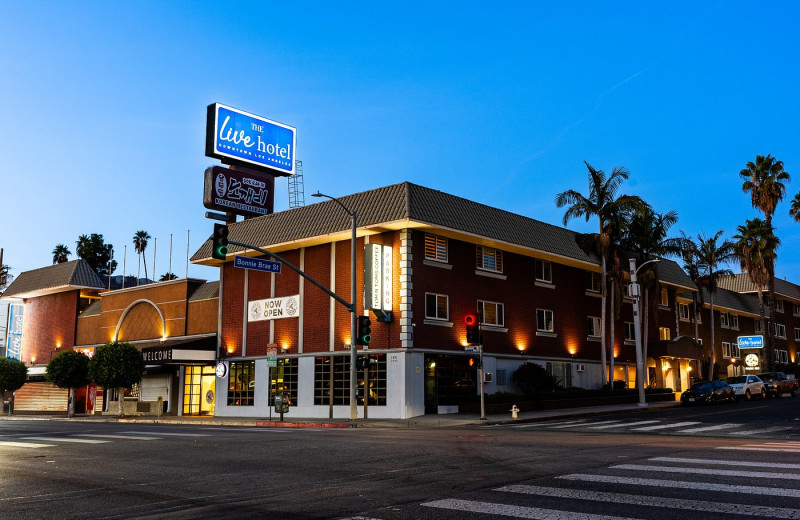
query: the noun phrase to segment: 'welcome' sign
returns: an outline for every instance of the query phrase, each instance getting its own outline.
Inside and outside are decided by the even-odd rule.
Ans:
[[[208,106],[207,114],[206,151],[207,156],[271,169],[275,175],[292,175],[295,171],[296,128],[217,103]]]

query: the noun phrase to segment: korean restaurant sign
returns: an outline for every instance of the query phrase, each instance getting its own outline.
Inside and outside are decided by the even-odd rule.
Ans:
[[[273,213],[274,201],[274,175],[236,170],[215,166],[205,170],[203,203],[206,208],[245,215],[255,216]]]
[[[371,310],[392,311],[392,247],[379,244],[366,244],[365,248],[364,261],[364,289],[365,307]]]
[[[292,127],[225,105],[215,103],[207,107],[206,155],[228,162],[238,163],[268,169],[276,175],[290,176],[295,173],[295,159],[296,129]]]
[[[289,318],[295,318],[299,317],[300,307],[300,294],[291,296],[258,300],[248,302],[248,322]]]

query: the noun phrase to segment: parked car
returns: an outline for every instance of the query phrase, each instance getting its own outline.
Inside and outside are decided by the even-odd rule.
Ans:
[[[726,381],[734,390],[736,399],[743,399],[749,401],[755,397],[759,397],[765,399],[767,395],[764,383],[762,382],[760,378],[754,375],[741,375],[739,376],[727,378]]]
[[[683,392],[680,399],[682,405],[702,403],[709,403],[721,401],[734,401],[735,395],[733,388],[723,380],[715,380],[713,381],[705,381],[697,382],[689,389]]]
[[[763,381],[768,396],[780,397],[783,393],[788,393],[794,398],[797,394],[797,384],[796,380],[791,380],[782,372],[770,372],[757,375]]]

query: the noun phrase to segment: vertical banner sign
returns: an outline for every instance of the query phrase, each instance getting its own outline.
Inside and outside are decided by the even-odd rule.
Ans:
[[[296,129],[280,123],[218,103],[207,106],[206,155],[226,161],[267,169],[276,175],[289,176],[295,174],[295,159]]]
[[[24,319],[24,304],[10,304],[8,310],[8,325],[6,341],[6,357],[20,361],[21,357]]]
[[[364,262],[365,266],[364,275],[364,288],[365,308],[372,310],[390,311],[392,296],[392,247],[379,244],[366,244]]]

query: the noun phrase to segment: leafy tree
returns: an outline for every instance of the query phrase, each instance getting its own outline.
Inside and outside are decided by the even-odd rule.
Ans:
[[[89,367],[89,358],[81,352],[69,349],[61,352],[48,363],[45,375],[46,380],[60,388],[68,389],[70,391],[68,407],[68,417],[74,417],[74,406],[77,388],[85,386],[90,383],[88,367]]]
[[[552,392],[560,387],[560,382],[558,378],[548,373],[545,368],[535,363],[527,362],[521,365],[512,374],[511,379],[527,397],[533,398],[536,393],[548,392]]]
[[[144,370],[144,361],[141,353],[135,346],[125,342],[112,342],[97,348],[94,355],[89,364],[89,378],[104,389],[117,389],[118,395],[119,416],[123,416],[123,388],[129,388],[141,381]]]
[[[762,327],[762,331],[767,329],[766,314],[764,304],[763,292],[767,287],[769,280],[768,264],[770,259],[774,260],[776,256],[776,251],[780,244],[780,239],[775,235],[772,226],[758,218],[746,221],[746,225],[741,225],[737,227],[738,234],[733,237],[737,241],[734,245],[742,270],[747,273],[749,279],[756,287],[758,295],[760,316]],[[767,370],[772,371],[775,363],[774,352],[774,344],[768,341],[766,347],[766,360]]]
[[[785,182],[790,182],[790,174],[784,170],[783,162],[776,159],[770,155],[762,156],[757,154],[755,162],[748,162],[745,169],[741,170],[739,174],[744,181],[742,187],[743,192],[750,193],[752,206],[764,213],[766,226],[773,230],[772,218],[778,204],[783,198],[786,192]],[[770,325],[767,329],[767,351],[774,351],[775,301],[775,256],[764,257],[768,278],[767,282]],[[770,358],[767,366],[774,366],[774,360]]]
[[[58,264],[63,263],[68,261],[68,257],[72,254],[66,245],[60,244],[55,246],[52,252],[53,256],[53,264]]]
[[[614,236],[619,234],[621,221],[643,203],[639,197],[626,195],[616,196],[621,183],[629,177],[628,171],[623,167],[615,167],[610,176],[606,177],[605,171],[595,169],[584,160],[588,173],[589,195],[585,196],[578,191],[568,190],[558,194],[555,200],[557,207],[569,206],[562,220],[565,226],[571,218],[584,217],[587,222],[595,216],[598,220],[598,233],[595,238],[600,259],[601,273],[601,361],[604,373],[606,369],[606,334],[607,294],[607,258]]]
[[[93,234],[89,235],[80,235],[76,243],[76,252],[78,256],[84,260],[100,275],[111,275],[115,270],[117,266],[116,260],[111,260],[112,255],[113,245],[109,244],[105,244],[104,239],[102,234]],[[109,261],[111,265],[109,273]]]
[[[698,235],[697,259],[703,273],[699,279],[699,287],[706,290],[710,298],[711,333],[710,356],[709,372],[708,376],[709,380],[714,380],[715,352],[715,335],[714,298],[718,285],[718,280],[723,277],[734,275],[729,269],[721,269],[720,267],[735,258],[734,244],[729,239],[718,243],[724,231],[720,230],[713,236],[709,237]]]
[[[159,281],[164,281],[173,280],[178,278],[176,274],[169,272],[167,272],[160,277]]]
[[[27,368],[22,362],[6,357],[0,357],[0,398],[4,399],[5,392],[14,392],[23,386],[27,377]],[[9,409],[9,415],[12,413],[13,407],[13,394]]]
[[[140,230],[135,233],[133,237],[133,241],[134,247],[136,251],[139,256],[140,261],[144,262],[145,279],[148,279],[146,263],[146,258],[144,254],[148,244],[148,242],[151,237],[146,231]],[[138,272],[137,277],[138,279]]]

